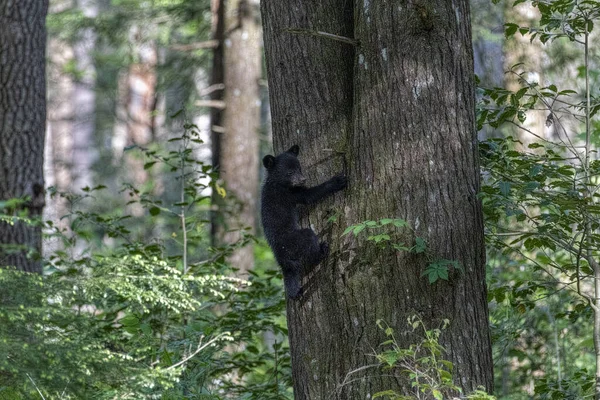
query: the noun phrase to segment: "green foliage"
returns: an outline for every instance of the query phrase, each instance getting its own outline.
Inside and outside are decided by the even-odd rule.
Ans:
[[[530,34],[531,42],[537,38],[543,43],[550,42],[560,38],[567,38],[572,41],[577,42],[578,38],[586,33],[592,32],[594,25],[593,17],[597,19],[599,6],[597,1],[589,0],[554,0],[550,1],[533,1],[532,4],[537,7],[541,15],[539,23],[539,27],[522,27],[514,23],[505,23],[505,34],[507,38],[515,35],[517,31],[523,35]],[[526,0],[515,0],[513,6],[526,2]],[[493,3],[498,3],[500,0],[493,0]]]
[[[542,400],[563,399],[579,399],[587,397],[592,397],[591,395],[595,381],[593,374],[589,373],[585,369],[575,371],[571,379],[565,379],[558,381],[544,377],[535,386],[535,391],[536,397]]]
[[[496,397],[489,394],[482,388],[480,388],[466,396],[466,399],[471,400],[496,400]]]
[[[356,237],[363,232],[373,232],[366,238],[367,242],[373,242],[380,249],[390,248],[396,251],[406,251],[415,254],[423,254],[427,259],[428,263],[426,269],[422,272],[421,276],[427,276],[431,285],[440,279],[448,281],[450,268],[463,272],[465,271],[459,261],[434,258],[428,249],[426,241],[422,238],[418,236],[414,237],[414,245],[408,247],[403,240],[402,229],[407,230],[414,234],[407,221],[400,219],[383,218],[377,221],[369,220],[347,227],[342,234],[342,237],[351,233]]]
[[[597,252],[596,234],[587,230],[587,226],[596,231],[599,208],[586,194],[589,187],[582,178],[586,170],[580,165],[572,164],[569,157],[561,156],[560,147],[540,144],[529,147],[537,152],[520,152],[513,150],[514,140],[510,139],[492,139],[481,144],[486,179],[481,192],[484,208],[489,252],[502,271],[495,273],[490,282],[489,298],[492,311],[491,320],[498,352],[495,358],[518,360],[519,376],[526,376],[537,368],[571,376],[558,381],[548,378],[536,381],[536,392],[543,398],[559,392],[568,398],[579,398],[590,391],[589,377],[579,369],[593,364],[589,343],[576,335],[591,330],[590,319],[592,311],[589,302],[593,273],[587,254]],[[557,340],[560,331],[562,339],[571,343],[569,354],[565,354]],[[548,343],[552,350],[545,353],[538,343]],[[596,176],[598,167],[594,161],[588,171]],[[562,370],[556,370],[558,357],[563,364]]]
[[[208,246],[206,225],[209,200],[204,191],[213,184],[211,166],[193,158],[193,148],[201,143],[196,126],[188,125],[184,134],[169,143],[167,150],[139,149],[147,159],[146,168],[160,168],[166,180],[177,182],[179,199],[169,203],[149,191],[126,184],[123,191],[129,198],[128,206],[145,210],[145,229],[152,229],[152,236],[146,236],[133,216],[121,213],[125,206],[106,214],[87,211],[107,187],[84,188],[82,195],[53,192],[70,201],[70,212],[59,221],[50,221],[45,225],[50,236],[61,240],[62,245],[45,262],[45,275],[41,276],[0,268],[0,395],[16,399],[26,398],[173,399],[282,399],[291,397],[291,372],[284,313],[285,301],[278,271],[264,243],[258,245],[257,256],[262,265],[245,280],[235,278],[226,258],[233,250],[255,239],[245,234],[238,243],[218,248]]]
[[[440,400],[453,397],[462,392],[461,388],[454,384],[453,377],[453,364],[444,359],[445,348],[439,344],[440,333],[449,325],[449,320],[444,320],[442,325],[438,328],[428,330],[419,316],[410,316],[407,321],[416,337],[421,338],[415,343],[406,348],[400,348],[394,336],[394,330],[380,320],[376,321],[378,325],[389,339],[382,343],[385,350],[375,355],[384,371],[391,371],[397,376],[410,382],[410,389],[407,389],[408,395],[398,393],[392,390],[378,392],[373,395],[373,399],[379,398],[392,400],[433,399]],[[482,390],[478,390],[465,397],[469,399],[486,400],[493,400],[496,398],[489,395]]]
[[[435,283],[438,279],[442,279],[448,281],[449,279],[448,273],[450,268],[452,268],[461,272],[464,272],[464,270],[459,262],[455,260],[450,260],[440,259],[442,260],[437,260],[428,264],[427,268],[423,272],[420,276],[428,276],[428,279],[431,284]]]
[[[523,64],[515,64],[508,73],[516,75],[523,87],[515,92],[501,88],[481,88],[477,112],[477,119],[478,129],[482,129],[485,124],[495,128],[505,123],[521,126],[525,121],[527,112],[541,107],[551,109],[556,105],[581,110],[584,105],[583,100],[573,102],[572,97],[578,93],[572,89],[560,90],[554,85],[540,86],[538,82],[529,82],[527,78],[528,72],[518,70]],[[547,125],[554,124],[555,115],[548,114]],[[597,112],[600,103],[594,105],[592,112]]]
[[[558,84],[541,85],[532,80],[520,63],[507,72],[517,76],[521,87],[513,92],[502,88],[481,89],[477,113],[478,127],[488,125],[497,128],[507,124],[519,127],[538,140],[528,144],[512,138],[487,140],[480,144],[484,181],[481,193],[484,209],[490,277],[489,295],[495,358],[500,369],[512,377],[502,388],[510,399],[531,398],[517,388],[535,384],[535,398],[579,399],[593,396],[594,375],[588,372],[594,364],[592,319],[597,318],[598,293],[593,290],[597,272],[599,213],[597,190],[600,164],[592,158],[594,144],[598,145],[599,125],[592,119],[600,108],[600,104],[587,84],[598,73],[591,70],[586,58],[578,70],[586,85],[579,85],[580,89],[560,88]],[[520,33],[548,45],[562,37],[583,47],[582,56],[594,50],[588,44],[588,37],[600,12],[600,3],[593,1],[533,1],[541,15],[538,27],[524,27],[510,22],[505,25],[507,38]],[[546,112],[546,126],[553,129],[555,141],[550,140],[527,128],[525,121],[530,111]],[[540,379],[530,380],[538,371],[542,373]],[[585,124],[584,133],[578,135]]]

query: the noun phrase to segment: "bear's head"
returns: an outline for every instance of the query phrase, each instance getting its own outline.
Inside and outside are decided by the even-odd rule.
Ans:
[[[291,148],[277,156],[268,155],[263,158],[263,164],[267,171],[267,181],[287,186],[303,186],[306,180],[302,173],[300,163],[298,159],[299,149],[298,145],[291,146]]]

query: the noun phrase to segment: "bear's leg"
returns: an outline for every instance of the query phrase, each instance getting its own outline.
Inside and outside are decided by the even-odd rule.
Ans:
[[[291,268],[287,268],[283,272],[284,283],[286,290],[287,295],[292,299],[297,299],[302,293],[300,269],[299,266]]]
[[[315,266],[321,262],[325,258],[326,258],[329,252],[329,246],[325,242],[319,243],[319,240],[316,234],[310,229],[301,229],[302,244],[303,244],[302,248],[304,264],[306,266]]]

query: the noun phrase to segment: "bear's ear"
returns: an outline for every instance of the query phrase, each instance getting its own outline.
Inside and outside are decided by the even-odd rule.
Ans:
[[[275,157],[271,155],[268,155],[263,158],[263,164],[266,169],[268,169],[272,168],[275,162]]]
[[[299,152],[299,146],[297,145],[295,145],[286,151],[292,153],[297,156],[298,156]]]

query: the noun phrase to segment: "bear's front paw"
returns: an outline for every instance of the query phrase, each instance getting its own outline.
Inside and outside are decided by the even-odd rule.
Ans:
[[[331,180],[331,182],[333,186],[335,191],[341,190],[347,187],[348,181],[347,177],[345,175],[341,174],[340,175],[334,176]]]
[[[300,298],[304,293],[304,289],[303,287],[299,287],[296,291],[288,293],[289,297],[294,300],[296,300]]]

